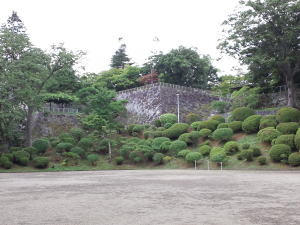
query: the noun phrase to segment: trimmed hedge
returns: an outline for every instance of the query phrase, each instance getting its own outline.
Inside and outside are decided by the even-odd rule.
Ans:
[[[243,121],[242,126],[243,131],[249,134],[252,133],[257,133],[257,132],[259,129],[260,121],[262,117],[263,116],[257,115],[253,115],[247,118]]]
[[[295,152],[291,154],[288,158],[288,163],[292,166],[299,166],[300,164],[300,154],[299,152]]]
[[[223,148],[219,147],[214,147],[210,152],[210,160],[214,162],[220,163],[221,162],[225,162],[227,158],[226,155],[225,150]]]
[[[285,144],[290,146],[292,150],[293,149],[295,148],[295,144],[294,141],[295,135],[293,134],[289,134],[287,135],[281,135],[275,139],[273,140],[275,140],[274,144]]]
[[[211,120],[216,120],[220,122],[221,123],[225,123],[225,118],[223,116],[219,115],[213,115],[215,116],[211,116],[210,119]]]
[[[6,169],[10,169],[13,165],[13,164],[9,159],[8,157],[2,155],[0,158],[0,166]]]
[[[200,145],[199,152],[204,156],[208,156],[209,155],[212,148],[208,145],[202,145],[201,147]]]
[[[295,122],[289,122],[285,123],[279,123],[276,128],[277,130],[283,134],[295,134],[297,131],[299,127],[299,123]]]
[[[84,133],[84,131],[80,128],[71,128],[69,132],[70,132],[71,136],[74,138],[78,141],[83,137]]]
[[[177,157],[185,158],[187,154],[191,152],[190,150],[186,149],[184,150],[182,150],[177,153]]]
[[[255,146],[253,148],[252,146],[250,150],[254,151],[253,152],[253,156],[256,157],[261,156],[262,153],[261,152],[260,148]]]
[[[73,146],[73,144],[69,143],[62,142],[64,143],[59,143],[56,147],[56,149],[59,151],[57,152],[63,153],[61,152],[67,151],[67,152],[71,150]]]
[[[255,114],[254,110],[247,107],[239,107],[232,111],[231,116],[231,120],[234,121],[243,121],[250,116],[254,115]]]
[[[114,159],[114,160],[117,166],[118,165],[122,165],[124,161],[124,158],[121,156],[119,156]]]
[[[217,127],[217,129],[222,128],[229,128],[229,127],[228,123],[220,123]]]
[[[287,145],[283,144],[278,144],[273,146],[272,146],[269,155],[270,153],[270,158],[275,162],[281,162],[283,160],[287,160],[291,152],[291,148]]]
[[[250,149],[246,149],[248,150],[242,150],[240,154],[243,159],[246,159],[246,161],[253,161],[253,151]]]
[[[205,129],[201,129],[199,132],[200,137],[204,138],[208,138],[212,133],[212,131],[208,129],[204,128]]]
[[[154,139],[153,138],[152,147],[155,151],[159,151],[161,148],[162,143],[167,142],[165,141],[170,141],[170,139],[166,137],[158,137]]]
[[[267,158],[263,156],[260,156],[257,158],[259,165],[266,165],[267,163]]]
[[[232,155],[239,151],[239,146],[237,142],[234,141],[230,141],[228,142],[224,145],[224,149],[227,155]]]
[[[171,143],[173,142],[169,141],[167,141],[163,142],[160,146],[160,152],[165,153],[167,153],[170,149]]]
[[[88,149],[92,148],[94,142],[93,138],[88,137],[84,137],[86,138],[83,138],[79,141],[78,146],[86,150],[90,150]]]
[[[189,127],[189,125],[185,123],[178,123],[174,124],[169,128],[163,131],[163,136],[167,137],[171,139],[175,139],[179,137],[181,134],[186,133]]]
[[[294,142],[296,147],[300,152],[300,128],[299,128],[296,133],[294,140]]]
[[[267,115],[269,116],[264,116],[261,118],[259,128],[260,130],[265,128],[267,127],[271,127],[275,128],[277,124],[276,117],[277,116],[271,115]]]
[[[198,128],[202,121],[195,121],[197,122],[193,122],[191,125],[191,128],[196,131],[196,130],[200,130]]]
[[[233,121],[229,123],[228,124],[228,128],[231,128],[232,129],[234,133],[238,132],[242,130],[242,121]]]
[[[13,156],[14,162],[20,165],[25,166],[28,164],[30,158],[30,154],[27,152],[22,150],[20,151],[13,152]]]
[[[47,168],[49,164],[49,162],[50,162],[48,157],[37,157],[33,159],[33,163],[34,167],[44,169],[42,168]]]
[[[231,139],[233,135],[233,130],[230,128],[222,128],[215,130],[212,135],[215,140],[226,141],[231,140]]]
[[[178,119],[176,115],[171,113],[165,113],[167,114],[162,114],[159,118],[160,121],[162,126],[163,126],[168,123],[172,124],[172,125],[177,122]]]
[[[185,118],[185,122],[189,124],[193,123],[194,122],[199,121],[201,119],[200,115],[193,113],[188,113],[186,117]]]
[[[212,131],[216,130],[218,125],[220,124],[220,122],[216,120],[205,120],[207,121],[202,121],[199,123],[198,130],[204,129],[204,128],[208,129]]]
[[[263,142],[267,142],[271,143],[273,139],[276,139],[279,135],[280,137],[281,133],[279,131],[272,127],[268,127],[266,128],[265,128],[259,131],[257,135],[259,139]]]
[[[32,145],[36,150],[37,148],[37,152],[41,154],[46,152],[46,151],[49,147],[49,141],[46,139],[37,139],[39,140],[35,140],[32,144]]]
[[[291,122],[299,122],[300,120],[300,111],[297,109],[289,107],[285,107],[278,110],[276,116],[276,120],[280,122],[280,123]]]
[[[194,161],[197,161],[201,159],[202,157],[202,155],[198,152],[191,152],[187,154],[185,158],[186,161],[192,163],[194,163]]]
[[[153,161],[153,163],[154,161],[156,165],[157,163],[157,165],[162,163],[163,161],[164,154],[160,153],[155,153],[152,159]]]
[[[181,135],[180,135],[178,139],[178,140],[183,141],[189,145],[193,143],[193,142],[191,138],[190,133],[185,133]],[[197,132],[196,130],[195,132]]]
[[[90,163],[92,166],[96,166],[97,162],[99,159],[99,155],[95,154],[89,154],[87,157],[87,159]]]
[[[71,149],[70,151],[77,154],[83,159],[86,157],[85,150],[82,148],[77,146],[72,148]]]
[[[179,151],[187,148],[187,144],[184,142],[179,140],[175,140],[177,141],[174,141],[171,143],[169,152],[173,155],[177,155]]]

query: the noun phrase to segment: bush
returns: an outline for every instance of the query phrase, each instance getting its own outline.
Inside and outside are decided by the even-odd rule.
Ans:
[[[65,162],[69,165],[77,165],[79,161],[80,157],[78,154],[71,152],[64,152],[63,154],[64,158],[65,156],[66,158]]]
[[[231,116],[231,120],[234,121],[243,121],[250,116],[254,115],[255,114],[254,110],[247,107],[239,107],[232,111]]]
[[[172,159],[172,157],[170,156],[165,156],[163,159],[164,164],[165,163],[169,163]]]
[[[90,150],[88,149],[92,148],[94,140],[92,139],[94,138],[86,137],[84,138],[83,138],[79,141],[78,146],[86,150]]]
[[[173,142],[170,141],[167,141],[163,142],[160,146],[160,151],[163,153],[167,153],[170,149],[171,143]]]
[[[266,165],[267,164],[267,160],[266,157],[262,156],[260,156],[259,158],[258,156],[258,161],[259,165]]]
[[[220,124],[220,122],[216,120],[205,120],[207,121],[202,121],[199,123],[198,130],[204,129],[204,128],[208,129],[212,131],[216,130],[218,125]]]
[[[257,115],[253,115],[247,118],[243,121],[242,126],[243,131],[249,134],[252,133],[257,133],[257,132],[259,129],[260,121],[262,117],[263,116]]]
[[[276,117],[277,116],[269,115],[267,116],[263,116],[260,121],[260,124],[259,129],[263,129],[267,127],[271,127],[275,128],[277,124]]]
[[[272,127],[269,127],[265,128],[259,131],[257,135],[260,140],[260,141],[264,142],[268,142],[271,143],[273,139],[277,139],[276,138],[282,134],[279,131]]]
[[[96,166],[97,163],[96,163],[99,159],[99,155],[95,154],[89,154],[87,157],[87,159],[92,166]]]
[[[219,147],[214,147],[210,152],[210,160],[214,162],[220,163],[221,162],[225,162],[227,158],[226,155],[225,150],[223,148]]]
[[[12,153],[17,151],[21,151],[22,149],[22,147],[19,147],[13,146],[9,148],[9,151]]]
[[[179,140],[175,140],[177,141],[174,141],[171,143],[169,152],[173,155],[174,155],[174,156],[178,154],[179,151],[187,148],[187,144],[184,142]]]
[[[243,148],[241,149],[245,149],[243,150],[248,149],[250,148],[250,144],[248,143],[243,143],[241,147]]]
[[[196,130],[200,130],[198,128],[202,121],[195,121],[197,122],[193,122],[191,125],[191,128],[196,131]]]
[[[222,128],[215,130],[212,135],[215,140],[226,141],[231,140],[231,139],[233,135],[233,130],[230,128]]]
[[[211,146],[211,144],[210,140],[207,140],[205,141],[198,146],[202,147],[200,146],[206,145]]]
[[[135,150],[135,151],[130,152],[129,157],[130,160],[134,162],[136,162],[133,160],[137,157],[140,157],[141,153],[140,152]]]
[[[161,127],[161,125],[162,125],[160,120],[158,118],[157,120],[153,120],[155,121],[153,122],[155,127]]]
[[[285,134],[295,134],[297,131],[299,127],[299,124],[296,122],[290,122],[286,123],[279,123],[276,128],[280,133]]]
[[[243,155],[244,154],[240,153],[238,154],[237,155],[237,159],[239,160],[243,160]]]
[[[228,128],[231,128],[232,129],[234,133],[238,132],[242,130],[242,121],[234,121],[229,123],[228,124]]]
[[[227,103],[223,101],[213,101],[211,104],[212,108],[216,110],[220,113],[224,113],[227,105]]]
[[[152,159],[155,163],[156,165],[157,163],[157,165],[162,163],[163,161],[163,157],[165,156],[161,153],[155,153]]]
[[[36,150],[37,148],[37,152],[41,154],[46,152],[46,151],[49,147],[49,143],[47,139],[39,139],[35,140],[32,144],[32,145]]]
[[[284,107],[277,111],[276,118],[276,120],[280,122],[280,123],[291,122],[299,122],[300,120],[300,111],[297,109],[289,107]]]
[[[173,124],[170,123],[166,123],[164,126],[165,130],[166,129],[170,128]]]
[[[211,115],[210,120],[215,120],[220,122],[221,123],[225,123],[225,118],[223,116],[219,115],[215,115],[213,116],[212,117]]]
[[[171,139],[175,139],[179,137],[181,134],[186,133],[189,127],[189,125],[185,123],[178,123],[174,124],[169,128],[163,131],[163,136],[167,137]]]
[[[185,133],[181,135],[180,135],[178,139],[178,140],[183,141],[189,145],[193,143],[193,142],[191,138],[190,133]]]
[[[64,143],[59,143],[56,147],[57,151],[61,153],[65,151],[68,151],[66,152],[70,151],[73,146],[71,143],[66,143],[62,142]]]
[[[30,158],[30,154],[27,152],[22,150],[20,151],[13,152],[13,156],[14,162],[20,165],[25,166],[28,164]]]
[[[124,158],[121,156],[119,156],[115,158],[115,163],[118,165],[122,165],[124,161]]]
[[[165,141],[170,141],[170,139],[166,137],[159,137],[154,139],[153,138],[152,147],[155,151],[159,151],[161,148],[162,143],[167,142]]]
[[[292,166],[299,166],[300,164],[300,154],[299,152],[295,152],[291,154],[288,158],[288,163]]]
[[[133,161],[134,163],[138,163],[142,162],[142,157],[138,156],[134,158]]]
[[[168,123],[172,124],[172,125],[176,123],[178,119],[176,115],[171,113],[165,113],[167,114],[162,114],[159,119],[160,119],[161,125],[163,126]]]
[[[130,153],[131,152],[135,150],[136,146],[136,144],[130,143],[128,144],[126,144],[122,146],[121,147],[119,150],[119,154],[126,159],[127,159]]]
[[[49,158],[47,157],[35,157],[33,161],[33,164],[35,168],[41,168],[39,169],[47,168],[49,164]]]
[[[294,142],[296,147],[300,152],[300,127],[297,131],[296,136],[295,134]]]
[[[241,151],[241,155],[243,159],[246,159],[246,161],[253,161],[253,151],[250,149],[246,149],[248,150],[243,150]]]
[[[226,123],[220,123],[217,127],[217,129],[222,128],[229,128],[229,125]]]
[[[283,144],[278,144],[273,146],[272,146],[269,155],[270,153],[270,158],[275,162],[281,162],[283,160],[287,160],[291,152],[291,148],[287,145]]]
[[[188,113],[186,117],[185,118],[186,123],[190,124],[194,122],[199,121],[201,119],[199,115],[194,113]]]
[[[77,154],[83,159],[86,157],[85,150],[82,148],[77,146],[72,148],[71,149],[70,151]]]
[[[224,149],[227,155],[232,155],[239,151],[239,146],[237,142],[234,141],[230,141],[228,142],[224,145]]]
[[[142,133],[145,128],[145,126],[143,125],[137,124],[133,126],[132,131],[133,132],[140,134]]]
[[[13,164],[9,159],[9,158],[5,156],[1,156],[0,159],[0,166],[6,169],[10,169],[11,168]]]
[[[253,151],[253,156],[256,157],[261,156],[261,152],[260,148],[259,148],[255,146],[253,147],[251,147],[252,153]]]
[[[84,131],[82,129],[78,128],[71,128],[69,132],[70,132],[71,136],[77,140],[78,141],[83,137],[84,133]]]
[[[186,149],[184,150],[182,150],[178,152],[177,157],[185,158],[187,154],[191,152],[190,150]]]
[[[33,147],[26,147],[24,148],[23,149],[23,150],[29,153],[30,157],[30,159],[34,159],[33,158],[37,153],[37,149]]]
[[[200,160],[202,157],[202,155],[198,152],[192,152],[188,153],[185,157],[185,159],[187,162],[194,163],[196,161]]]
[[[211,148],[209,145],[204,145],[199,148],[199,152],[204,156],[208,156],[210,154]]]
[[[199,132],[200,137],[204,138],[208,138],[212,133],[212,131],[208,129],[204,128],[205,129],[201,129]]]
[[[10,160],[9,161],[13,162],[14,158],[14,157],[13,153],[4,153],[0,156],[6,157]]]
[[[294,149],[295,148],[295,144],[294,141],[295,135],[293,134],[290,134],[286,135],[281,135],[275,139],[274,140],[274,144],[284,144],[289,145],[291,149]]]

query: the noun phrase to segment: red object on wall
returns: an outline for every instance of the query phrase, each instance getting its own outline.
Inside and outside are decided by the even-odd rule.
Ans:
[[[149,84],[158,82],[159,78],[158,77],[158,73],[156,72],[152,72],[148,74],[142,76],[139,80],[142,84]]]

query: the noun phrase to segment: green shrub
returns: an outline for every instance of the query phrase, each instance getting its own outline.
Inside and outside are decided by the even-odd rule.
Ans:
[[[202,118],[197,114],[193,113],[188,113],[186,117],[185,118],[186,123],[190,124],[194,122],[198,121]]]
[[[204,128],[205,129],[201,129],[199,132],[200,137],[204,138],[208,138],[212,133],[212,131],[208,129]]]
[[[10,169],[13,165],[13,164],[9,159],[8,157],[2,155],[0,158],[0,166],[6,169]]]
[[[71,143],[66,143],[62,142],[64,143],[59,143],[56,147],[57,152],[63,153],[61,152],[68,151],[66,152],[70,151],[73,146]]]
[[[213,116],[212,117],[211,115],[210,120],[215,120],[220,122],[221,123],[225,123],[225,118],[223,116],[219,115],[215,115]]]
[[[78,146],[86,150],[90,150],[88,149],[92,148],[94,142],[93,138],[88,137],[84,137],[86,138],[83,138],[79,141]]]
[[[296,136],[295,134],[294,142],[296,147],[300,152],[300,127],[297,131]]]
[[[213,101],[211,104],[212,108],[216,110],[220,113],[224,113],[227,105],[227,103],[223,101]]]
[[[185,123],[178,123],[174,124],[169,128],[163,131],[163,136],[167,137],[171,139],[175,139],[179,137],[181,134],[186,133],[189,127],[189,125]]]
[[[50,139],[49,137],[50,144],[53,149],[54,147],[55,149],[56,145],[60,143],[60,139],[57,137],[51,137]]]
[[[290,154],[288,158],[288,163],[292,166],[299,166],[300,164],[300,154],[299,152],[295,152],[291,154]]]
[[[273,146],[272,146],[269,155],[270,153],[270,158],[275,162],[281,162],[283,160],[287,160],[291,152],[291,148],[287,145],[283,144],[278,144]]]
[[[80,156],[77,154],[73,152],[64,152],[62,155],[66,158],[65,161],[67,165],[77,165],[80,159]]]
[[[27,152],[22,150],[20,151],[13,152],[13,156],[14,162],[20,165],[25,166],[28,164],[30,158],[30,154]]]
[[[131,152],[135,150],[136,146],[136,144],[132,143],[127,143],[129,144],[122,145],[120,149],[119,150],[119,154],[126,159],[128,159],[128,157],[130,153]]]
[[[231,140],[231,139],[233,135],[233,130],[230,128],[221,128],[216,130],[215,130],[212,135],[212,136],[215,140],[226,141]]]
[[[99,159],[99,155],[95,154],[89,154],[87,157],[87,159],[92,166],[96,166],[97,162]]]
[[[156,165],[157,163],[157,165],[162,163],[163,161],[164,154],[160,153],[155,153],[152,159],[153,161],[153,163],[154,161]]]
[[[13,146],[9,148],[9,151],[12,153],[17,151],[21,151],[22,149],[22,147],[19,147]]]
[[[135,150],[135,151],[130,152],[129,157],[130,160],[134,162],[136,161],[134,160],[136,157],[140,157],[141,156],[141,152]]]
[[[190,150],[186,149],[184,150],[182,150],[178,152],[177,157],[185,158],[187,154],[191,152]]]
[[[133,132],[140,134],[142,133],[145,128],[145,126],[143,125],[137,124],[133,126],[132,131]]]
[[[163,142],[160,146],[160,151],[163,153],[167,153],[170,149],[171,143],[173,142],[170,141],[167,141]]]
[[[273,139],[277,139],[276,138],[282,134],[279,131],[272,127],[269,127],[265,128],[259,131],[257,135],[260,140],[260,141],[264,142],[268,142],[271,143]]]
[[[237,142],[234,141],[230,141],[228,142],[224,145],[224,149],[227,155],[232,155],[239,151],[239,146]]]
[[[157,120],[153,120],[155,121],[153,122],[155,127],[161,127],[162,125],[160,120],[158,118]]]
[[[239,153],[236,155],[238,160],[243,160],[243,154],[241,153]]]
[[[115,158],[115,161],[116,165],[122,165],[124,161],[124,158],[121,156],[119,156]]]
[[[142,158],[143,157],[138,156],[134,158],[133,161],[135,163],[139,163],[143,161]]]
[[[77,154],[83,159],[86,157],[85,150],[82,148],[77,146],[72,148],[71,149],[70,151]]]
[[[167,142],[165,141],[170,141],[170,139],[166,137],[158,137],[154,139],[153,138],[152,147],[155,151],[159,151],[161,148],[162,143]]]
[[[248,149],[250,148],[250,144],[248,143],[243,143],[241,147],[243,148],[241,149],[245,149],[243,150]]]
[[[49,158],[47,157],[35,157],[33,160],[33,164],[35,168],[41,168],[39,169],[47,168],[49,164]]]
[[[178,119],[176,115],[171,113],[165,113],[167,114],[162,114],[159,119],[160,119],[161,125],[163,126],[168,123],[172,124],[176,123]]]
[[[178,140],[183,141],[189,145],[193,143],[193,142],[191,138],[190,133],[183,133],[185,134],[181,134],[178,139]]]
[[[193,144],[197,143],[197,142],[201,136],[199,131],[192,131],[188,134],[190,134],[190,139],[191,139]]]
[[[84,133],[84,131],[82,129],[78,128],[71,128],[69,132],[70,132],[71,136],[77,140],[78,141],[83,137]]]
[[[279,123],[276,128],[280,133],[285,134],[295,134],[297,131],[299,127],[299,123],[295,122],[289,122],[285,123]]]
[[[210,140],[206,140],[199,145],[200,147],[204,145],[205,145],[211,146],[211,144]]]
[[[166,123],[164,126],[165,130],[166,129],[170,128],[173,124],[170,123]]]
[[[191,128],[196,131],[196,130],[200,130],[198,128],[202,121],[195,121],[197,122],[193,122],[191,125]]]
[[[76,142],[75,138],[71,137],[67,137],[60,140],[62,141],[60,142],[69,143],[73,145],[77,144],[76,143]]]
[[[208,156],[210,154],[211,148],[209,145],[204,145],[199,148],[199,152],[204,156]]]
[[[255,157],[261,156],[261,152],[260,148],[259,148],[255,146],[253,146],[253,148],[252,146],[250,150],[252,150],[254,158]]]
[[[250,116],[254,115],[255,114],[254,110],[247,107],[239,107],[232,111],[231,116],[231,120],[234,121],[243,121]]]
[[[278,110],[276,116],[276,120],[280,122],[280,123],[291,122],[299,122],[300,120],[300,111],[297,109],[289,107],[285,107]]]
[[[285,144],[290,146],[292,150],[293,149],[295,148],[295,144],[294,141],[295,135],[293,134],[289,134],[287,135],[281,135],[275,139],[274,140],[274,144],[272,145],[277,144]]]
[[[153,157],[153,156],[156,152],[152,149],[151,148],[151,147],[144,145],[138,145],[136,148],[136,150],[142,153],[141,156],[143,156],[146,160],[151,161]]]
[[[187,148],[187,144],[185,142],[178,140],[174,141],[173,141],[170,146],[170,151],[169,149],[170,154],[174,155],[175,157],[179,151]]]
[[[156,130],[158,131],[153,131],[152,134],[153,139],[154,138],[158,137],[162,137],[163,135],[163,131],[162,131]]]
[[[217,129],[222,128],[229,128],[229,125],[226,123],[220,123],[217,127]]]
[[[30,159],[34,159],[33,158],[37,153],[37,149],[33,147],[26,147],[24,148],[23,149],[23,150],[29,153],[30,157]]]
[[[242,121],[233,121],[229,123],[228,124],[228,128],[231,128],[232,129],[234,133],[238,132],[242,130]]]
[[[39,139],[35,140],[32,144],[32,145],[36,150],[37,148],[37,152],[41,154],[46,152],[46,151],[49,147],[49,141],[46,139]]]
[[[185,157],[185,159],[187,162],[194,163],[196,161],[200,160],[202,157],[201,153],[197,152],[192,152],[188,153]]]
[[[153,138],[153,136],[152,131],[145,131],[144,133],[144,137],[145,139],[152,138]]]
[[[263,156],[259,156],[258,159],[259,166],[260,165],[266,165],[267,163],[267,158]]]
[[[170,156],[165,156],[163,159],[164,164],[165,163],[169,163],[172,159],[172,157]]]
[[[225,162],[227,159],[226,154],[224,149],[220,147],[215,147],[211,149],[210,154],[210,160],[214,162],[220,163],[221,162]]]
[[[259,129],[263,129],[267,127],[273,127],[275,128],[277,124],[276,118],[277,117],[273,115],[269,115],[267,116],[263,116],[260,121],[260,124]]]
[[[246,159],[246,161],[253,161],[253,151],[250,149],[246,149],[248,150],[243,150],[241,151],[241,155],[243,159]]]
[[[13,162],[14,158],[14,157],[13,153],[3,153],[1,156],[7,157],[9,160],[9,161]]]
[[[257,132],[259,129],[260,121],[262,117],[263,116],[257,115],[253,115],[247,118],[243,121],[242,126],[243,131],[249,134],[252,133],[257,133]]]
[[[204,129],[204,128],[208,129],[212,131],[216,130],[218,125],[220,124],[220,122],[216,120],[205,120],[207,121],[202,121],[199,123],[198,130]]]

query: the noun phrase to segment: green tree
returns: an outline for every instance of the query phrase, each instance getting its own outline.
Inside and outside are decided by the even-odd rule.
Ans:
[[[126,44],[121,44],[121,46],[119,48],[112,57],[110,66],[113,68],[123,68],[124,70],[125,65],[130,65],[130,60],[126,53]]]
[[[225,27],[224,33],[226,38],[220,43],[219,47],[225,52],[231,55],[236,56],[245,64],[249,66],[249,69],[258,74],[266,79],[271,77],[277,80],[283,80],[287,86],[288,92],[288,106],[295,106],[295,90],[294,83],[296,75],[300,72],[300,40],[299,36],[300,30],[300,21],[299,17],[300,5],[299,0],[248,0],[246,1],[240,1],[241,10],[234,13],[223,23]]]

